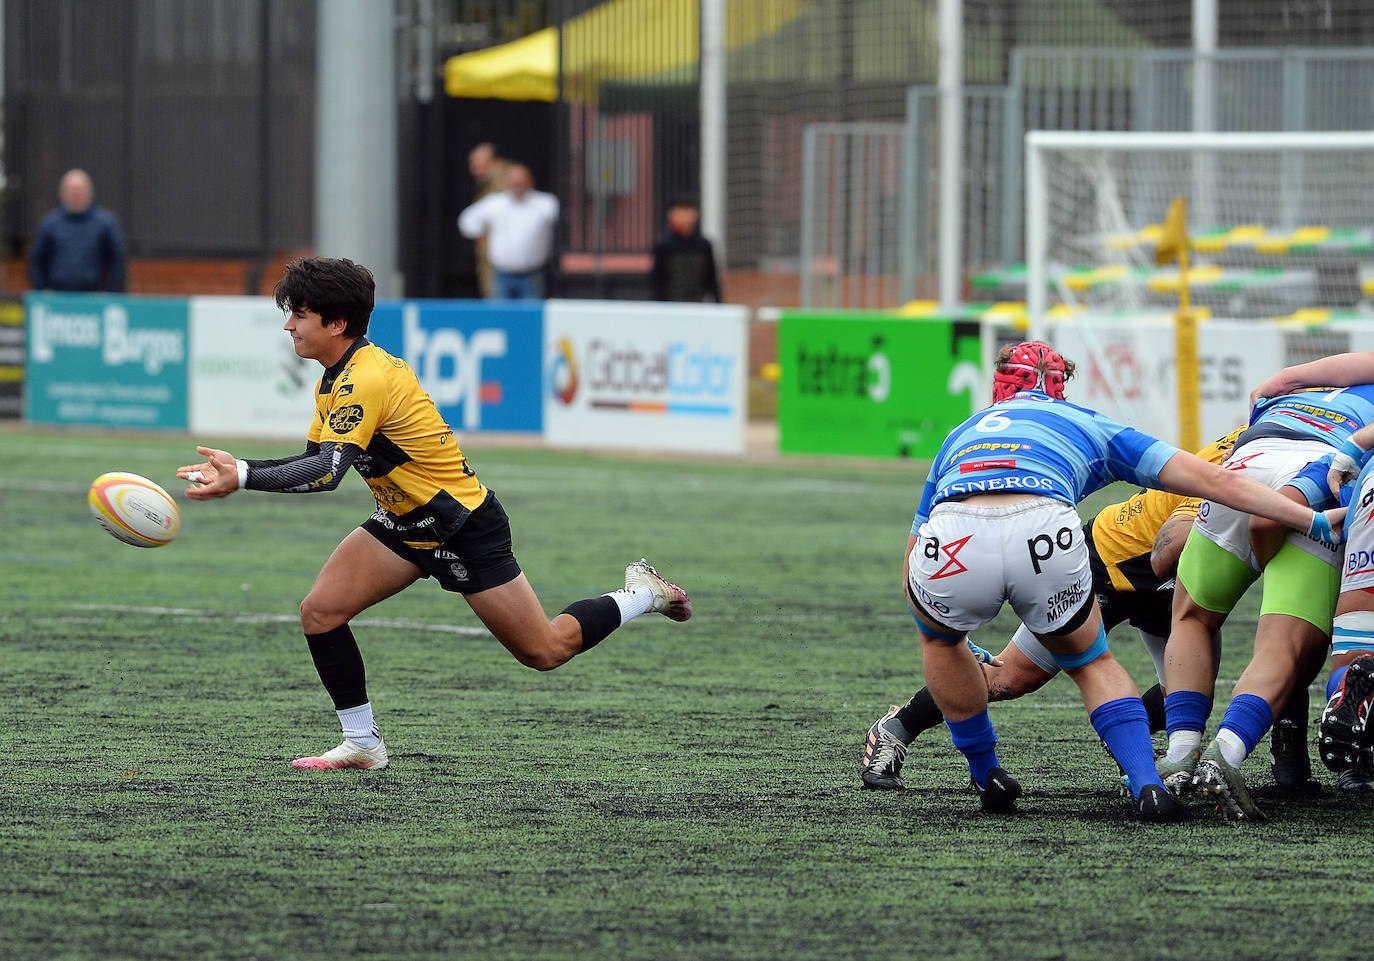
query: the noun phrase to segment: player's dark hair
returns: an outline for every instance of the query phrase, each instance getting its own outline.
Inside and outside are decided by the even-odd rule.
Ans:
[[[694,210],[699,210],[699,206],[695,198],[689,195],[682,194],[674,196],[668,206],[668,209],[681,208],[690,208]]]
[[[320,315],[324,324],[339,318],[346,322],[345,336],[358,337],[365,335],[375,302],[375,279],[370,269],[349,260],[324,257],[299,258],[287,265],[285,274],[274,288],[275,303],[284,313],[306,308]]]

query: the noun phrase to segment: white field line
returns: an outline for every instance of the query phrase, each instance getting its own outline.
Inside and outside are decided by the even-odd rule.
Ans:
[[[237,623],[297,623],[300,617],[294,614],[255,612],[232,612],[176,607],[105,604],[78,604],[71,607],[78,610],[220,620],[225,620]],[[352,623],[359,626],[414,630],[474,636],[491,636],[484,627],[444,624],[433,624],[405,619],[385,618],[357,618]]]
[[[857,495],[892,489],[892,485],[861,481],[779,476],[765,479],[751,478],[708,477],[700,475],[680,474],[654,478],[652,483],[656,489],[694,493],[704,491],[720,492],[738,490],[748,493],[786,494]],[[640,476],[621,471],[608,471],[580,476],[575,472],[527,467],[508,477],[501,477],[499,471],[492,485],[499,490],[540,493],[556,487],[560,492],[602,491],[632,480],[642,480]],[[0,478],[0,490],[41,493],[79,493],[88,490],[88,483],[60,480]],[[919,495],[918,480],[913,476],[913,498]],[[162,483],[164,487],[176,485],[175,478]]]
[[[86,492],[89,487],[88,483],[68,481],[31,480],[15,480],[0,478],[0,490],[12,490],[24,492],[63,493],[69,493],[73,494]]]
[[[106,604],[75,604],[68,609],[95,612],[128,613],[146,615],[228,620],[238,623],[296,623],[299,619],[298,615],[272,612],[232,612],[180,607]],[[462,625],[436,624],[400,618],[358,618],[351,622],[359,626],[428,631],[476,636],[490,636],[486,628]],[[695,619],[705,621],[745,621],[753,623],[838,623],[849,619],[832,614],[755,615],[741,613],[737,615],[709,615]],[[908,615],[867,615],[864,620],[902,621],[908,619]]]

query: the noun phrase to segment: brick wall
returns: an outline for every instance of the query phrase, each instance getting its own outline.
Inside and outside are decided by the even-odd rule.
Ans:
[[[135,294],[175,296],[269,294],[276,282],[283,275],[287,255],[277,255],[266,261],[243,259],[132,259],[128,266],[128,293]],[[10,260],[3,263],[2,283],[5,291],[24,291],[28,289],[27,263],[21,260]]]

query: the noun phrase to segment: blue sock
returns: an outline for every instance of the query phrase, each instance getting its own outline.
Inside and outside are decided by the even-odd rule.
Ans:
[[[1226,729],[1231,731],[1244,742],[1248,754],[1252,751],[1272,726],[1274,718],[1269,704],[1261,697],[1251,694],[1242,694],[1234,697],[1227,709],[1218,730]]]
[[[1106,702],[1093,711],[1090,716],[1091,723],[1127,776],[1133,795],[1138,798],[1143,787],[1148,784],[1162,785],[1156,767],[1146,711],[1140,697],[1129,697]]]
[[[1328,702],[1339,688],[1342,681],[1349,666],[1348,664],[1332,672],[1326,686],[1326,695]]]
[[[1184,690],[1170,692],[1165,696],[1166,732],[1171,736],[1176,731],[1181,730],[1203,732],[1213,704],[1211,698],[1199,692]]]
[[[995,749],[997,736],[991,724],[988,713],[985,708],[981,713],[962,721],[945,721],[951,733],[953,743],[967,758],[972,778],[981,786],[986,787],[988,774],[994,768],[1000,766]]]

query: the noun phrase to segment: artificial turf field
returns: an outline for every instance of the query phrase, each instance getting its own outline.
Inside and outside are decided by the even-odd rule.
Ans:
[[[0,829],[0,959],[373,958],[575,959],[1100,958],[1357,958],[1369,953],[1360,922],[1374,894],[1369,872],[1374,805],[1334,794],[1333,777],[1317,766],[1324,794],[1298,801],[1273,794],[1263,745],[1245,767],[1269,824],[1229,824],[1195,800],[1190,824],[1145,827],[1134,820],[1071,684],[1061,677],[1025,700],[993,706],[1001,759],[1027,789],[1016,816],[983,816],[967,787],[967,768],[941,728],[924,735],[906,761],[907,792],[860,791],[858,747],[871,720],[921,685],[918,643],[900,593],[900,559],[924,470],[904,464],[714,463],[485,449],[475,436],[466,450],[512,514],[517,555],[548,610],[618,586],[624,564],[644,554],[693,595],[695,618],[682,626],[650,614],[551,674],[524,669],[486,634],[461,599],[425,581],[354,621],[393,766],[383,772],[298,772],[286,761],[336,744],[337,722],[312,667],[294,612],[328,552],[371,508],[356,475],[330,495],[241,494],[208,505],[184,500],[180,539],[155,552],[123,546],[97,528],[84,501],[87,483],[106,469],[138,471],[179,492],[174,467],[196,459],[188,438],[0,429],[0,489],[5,758]],[[1220,702],[1246,661],[1258,603],[1250,598],[1228,627]],[[1143,687],[1152,683],[1149,659],[1126,627],[1112,646]],[[282,456],[300,445],[226,443],[239,456]],[[1006,613],[977,639],[998,650],[1015,624]]]

